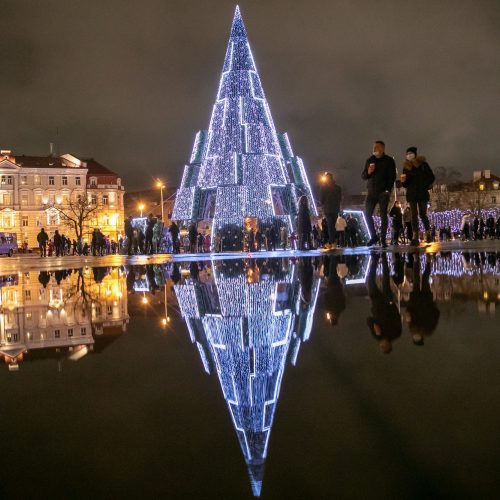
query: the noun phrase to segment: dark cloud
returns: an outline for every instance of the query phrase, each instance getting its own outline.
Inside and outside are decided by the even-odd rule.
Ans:
[[[326,168],[337,169],[343,182],[355,178],[353,189],[360,189],[359,171],[374,138],[384,138],[399,162],[407,145],[418,145],[434,165],[453,165],[468,176],[473,168],[489,168],[500,171],[499,158],[500,116],[500,4],[496,1],[378,1],[333,2],[329,0],[259,1],[244,0],[240,3],[256,60],[277,128],[289,132],[295,151],[303,157],[312,176]],[[207,127],[225,51],[234,3],[229,1],[147,0],[68,1],[56,0],[35,1],[3,0],[0,40],[2,120],[0,124],[1,146],[29,154],[48,151],[48,143],[57,139],[60,151],[95,157],[122,173],[129,188],[146,186],[154,176],[163,176],[171,185],[179,183],[183,164],[188,158],[196,130]]]

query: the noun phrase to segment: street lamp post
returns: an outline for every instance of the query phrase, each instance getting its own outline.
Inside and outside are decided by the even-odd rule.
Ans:
[[[160,180],[158,180],[156,185],[160,190],[161,209],[161,213],[162,221],[164,221],[164,217],[163,190],[165,186]]]

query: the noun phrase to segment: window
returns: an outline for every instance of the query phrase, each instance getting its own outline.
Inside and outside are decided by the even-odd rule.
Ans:
[[[36,217],[36,227],[42,227],[43,223],[42,225],[42,216],[38,215]]]
[[[112,305],[107,305],[107,315],[110,316],[112,315],[113,310]]]
[[[6,185],[4,184],[11,185],[13,184],[13,176],[10,175],[6,176],[7,175],[2,175],[1,178],[1,184]]]
[[[73,335],[73,328],[69,328],[67,332],[68,337],[72,337]]]
[[[31,300],[31,291],[29,290],[25,290],[25,300]]]
[[[92,205],[96,205],[97,203],[97,196],[96,194],[92,194],[91,197],[91,203]]]
[[[108,195],[104,194],[106,195],[103,195],[102,200],[103,205],[108,205]]]
[[[49,176],[48,179],[48,184],[51,185],[55,185],[55,180],[54,176]]]
[[[81,179],[78,175],[78,177],[75,177],[75,184],[76,186],[80,186],[81,184]]]
[[[90,180],[90,186],[93,187],[97,186],[97,178],[95,177],[91,177]]]
[[[3,198],[3,204],[6,205],[10,205],[11,203],[11,194],[9,193],[4,193]]]
[[[28,216],[22,216],[22,227],[28,227],[29,223],[29,219]]]
[[[21,205],[28,205],[28,194],[26,193],[22,193],[21,196]]]
[[[13,176],[9,176],[11,175],[7,176],[7,183],[8,185],[12,185],[13,183]]]
[[[496,204],[497,199],[496,196],[492,196],[491,198],[491,202],[492,204]]]
[[[28,183],[28,179],[27,176],[23,175],[22,177],[21,175],[21,183],[22,185],[26,185]]]
[[[0,227],[9,228],[14,227],[14,214],[10,213],[5,214],[5,213],[0,216]]]
[[[13,341],[16,342],[18,341],[19,337],[20,336],[16,333],[14,334],[13,335]]]
[[[121,178],[118,178],[117,181],[117,185],[120,186],[121,186]]]
[[[40,175],[34,175],[34,185],[41,185],[41,180]]]
[[[61,330],[58,329],[54,330],[54,337],[57,338],[55,339],[60,338],[60,331]]]
[[[68,177],[66,176],[62,176],[62,185],[67,186],[68,184]]]
[[[86,327],[81,327],[81,335],[84,336],[86,335]]]
[[[6,177],[7,176],[3,175],[1,177],[1,184],[4,185],[6,184]]]
[[[35,205],[39,206],[42,205],[42,194],[40,193],[35,193]]]
[[[498,190],[499,188],[499,182],[494,182],[493,184],[493,188],[494,190]]]
[[[32,313],[30,312],[28,313],[26,313],[26,319],[27,321],[31,321],[32,319]]]

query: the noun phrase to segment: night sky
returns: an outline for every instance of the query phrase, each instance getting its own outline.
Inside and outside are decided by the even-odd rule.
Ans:
[[[375,138],[386,140],[388,151],[400,166],[405,148],[415,144],[433,166],[454,166],[468,179],[473,169],[491,169],[500,175],[500,1],[424,1],[241,0],[240,5],[261,79],[278,131],[288,131],[296,154],[302,156],[313,179],[324,169],[336,170],[340,182],[352,192],[361,189],[360,171]],[[152,185],[153,177],[160,176],[171,185],[178,185],[197,130],[207,128],[223,62],[235,3],[223,0],[32,0],[0,0],[2,20],[0,33],[1,97],[0,146],[20,154],[48,154],[50,141],[56,142],[58,153],[71,152],[80,157],[91,156],[123,175],[128,191]]]

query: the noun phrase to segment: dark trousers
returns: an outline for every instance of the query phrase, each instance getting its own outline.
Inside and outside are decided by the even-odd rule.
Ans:
[[[373,213],[377,204],[379,205],[381,221],[380,240],[385,244],[388,224],[388,206],[390,198],[390,192],[386,191],[377,196],[368,195],[365,202],[365,214],[367,223],[371,238],[376,238],[377,235],[373,218]]]
[[[133,236],[134,235],[126,235],[127,237],[127,242],[126,251],[127,255],[132,255]]]
[[[418,217],[419,215],[426,231],[429,231],[430,227],[429,220],[427,216],[427,201],[409,201],[412,219],[412,223],[413,239],[419,239],[419,230]]]
[[[328,214],[324,214],[327,222],[328,234],[328,243],[332,244],[336,243],[336,228],[335,230],[336,223],[338,216],[338,212],[336,213]]]
[[[40,254],[41,257],[46,257],[46,247],[47,247],[46,243],[44,244],[39,244]]]

